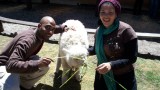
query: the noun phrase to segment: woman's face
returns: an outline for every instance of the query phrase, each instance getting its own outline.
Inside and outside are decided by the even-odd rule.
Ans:
[[[101,6],[99,15],[102,22],[105,27],[107,28],[112,25],[116,17],[117,17],[114,6],[110,3],[106,2],[101,5]]]

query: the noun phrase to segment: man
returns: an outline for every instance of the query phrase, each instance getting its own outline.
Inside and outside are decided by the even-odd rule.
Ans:
[[[40,50],[45,40],[47,40],[55,33],[59,33],[63,32],[63,26],[57,26],[53,18],[49,16],[44,16],[40,21],[37,28],[35,30],[31,29],[21,33],[14,38],[4,49],[1,53],[0,56],[0,90],[20,90],[20,86],[21,88],[21,90],[27,90],[31,89],[36,82],[45,74],[46,74],[49,69],[49,67],[48,67],[51,62],[51,59],[49,58],[43,57],[45,58],[41,58],[36,55]]]

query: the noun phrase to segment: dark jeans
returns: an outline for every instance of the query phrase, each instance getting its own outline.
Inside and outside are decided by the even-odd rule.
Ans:
[[[130,71],[132,72],[129,72],[125,74],[121,75],[117,75],[117,77],[115,74],[114,78],[115,80],[128,90],[137,90],[137,84],[134,71]],[[97,72],[96,71],[94,86],[94,90],[108,90],[104,80],[103,76],[101,75]],[[116,83],[116,86],[117,90],[124,90],[121,86]]]

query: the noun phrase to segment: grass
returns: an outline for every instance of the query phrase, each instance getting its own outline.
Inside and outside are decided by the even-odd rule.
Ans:
[[[160,86],[160,72],[159,74],[160,70],[160,66],[159,68],[160,64],[160,61],[158,60],[154,60],[148,59],[138,58],[136,65],[136,74],[138,82],[138,86],[139,90],[159,90]]]
[[[55,60],[54,58],[58,56],[58,46],[57,44],[45,43],[42,49],[38,54],[42,57],[48,57],[53,59],[53,60],[55,61],[51,63],[50,68],[50,69],[46,75],[39,80],[36,84],[36,90],[93,90],[94,77],[95,73],[96,62],[96,58],[95,56],[91,56],[89,57],[87,62],[89,67],[87,68],[87,72],[83,78],[84,79],[80,82],[82,83],[75,82],[74,79],[73,79],[67,83],[67,84],[62,87],[62,89],[59,89],[60,84],[61,86],[60,79],[62,78],[58,78],[61,74],[63,72],[61,72],[57,75],[54,74],[56,62],[56,58]],[[158,60],[146,59],[138,57],[137,61],[135,65],[136,76],[138,85],[138,90],[159,90],[160,86],[160,61]],[[4,47],[6,46],[7,42],[11,40],[12,38],[0,35],[0,50]]]

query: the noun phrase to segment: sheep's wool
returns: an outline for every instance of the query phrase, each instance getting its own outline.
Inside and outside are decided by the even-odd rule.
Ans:
[[[89,47],[88,42],[87,32],[84,26],[80,21],[76,20],[68,20],[64,23],[63,24],[63,25],[67,25],[68,29],[67,27],[68,31],[63,33],[61,37],[61,41],[60,43],[63,49],[64,48],[69,48],[75,45],[81,45],[87,48]]]
[[[62,51],[63,55],[66,55],[67,56],[66,60],[69,66],[71,67],[75,67],[77,68],[82,65],[84,61],[87,57],[88,52],[87,50],[89,46],[88,41],[87,32],[83,24],[78,20],[68,20],[62,25],[67,25],[67,28],[65,28],[69,31],[63,33],[61,37],[60,44],[60,48]]]
[[[59,56],[62,57],[64,57],[57,61],[56,71],[57,73],[60,67],[61,62],[62,62],[63,72],[62,83],[63,83],[68,80],[68,75],[65,75],[68,70],[71,69],[75,71],[76,71],[77,69],[78,71],[75,76],[76,76],[77,81],[79,81],[81,80],[80,71],[78,69],[79,69],[80,66],[84,65],[84,62],[87,58],[88,52],[87,48],[88,50],[89,45],[88,41],[87,32],[84,26],[80,21],[76,20],[67,20],[66,22],[61,25],[65,25],[68,27],[64,28],[68,31],[62,33],[59,44]]]

